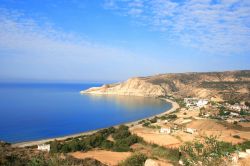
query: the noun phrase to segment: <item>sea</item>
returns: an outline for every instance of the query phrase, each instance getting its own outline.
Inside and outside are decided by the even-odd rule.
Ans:
[[[108,127],[138,120],[153,116],[162,113],[171,108],[171,104],[159,99],[151,98],[125,96],[103,95],[98,95],[80,94],[80,91],[93,87],[101,86],[103,84],[93,83],[86,83],[82,84],[76,83],[0,83],[0,140],[13,143],[59,137]]]

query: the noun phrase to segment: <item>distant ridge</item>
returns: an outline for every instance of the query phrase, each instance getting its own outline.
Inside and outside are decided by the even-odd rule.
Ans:
[[[231,100],[250,101],[250,70],[240,70],[238,71],[212,72],[198,72],[178,73],[160,74],[152,76],[144,77],[139,77],[131,78],[124,82],[112,84],[107,84],[100,87],[95,87],[81,92],[81,93],[96,94],[120,95],[137,96],[152,97],[167,96],[172,95],[176,97],[186,97],[190,96],[194,97],[207,98],[213,100],[219,101],[224,100]]]

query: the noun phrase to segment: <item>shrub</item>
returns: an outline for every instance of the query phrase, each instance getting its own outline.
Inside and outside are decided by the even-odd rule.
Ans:
[[[165,116],[161,116],[160,119],[162,120],[166,120],[168,118]]]
[[[58,153],[59,152],[61,148],[61,144],[56,140],[54,142],[53,140],[50,144],[50,152],[53,153]]]
[[[236,121],[234,121],[233,124],[237,125],[239,123]]]
[[[126,141],[122,140],[117,140],[114,145],[113,148],[114,151],[121,152],[126,152],[131,150],[129,145],[128,145]]]
[[[102,148],[107,149],[112,149],[114,145],[114,143],[113,142],[108,140],[104,140],[101,145]]]
[[[144,164],[147,158],[148,157],[143,154],[139,153],[136,153],[134,154],[118,165],[123,166],[144,166]]]
[[[154,156],[162,158],[173,161],[174,162],[175,162],[179,161],[180,158],[180,154],[178,149],[174,149],[166,148],[161,146],[155,145],[152,150],[153,157]]]
[[[236,150],[234,146],[232,144],[216,140],[216,137],[206,137],[201,140],[195,140],[192,142],[188,142],[186,143],[180,148],[182,156],[182,159],[185,165],[199,165],[199,163],[202,163],[202,165],[225,165],[228,160],[229,162],[229,157],[231,153],[232,153]]]
[[[137,123],[141,124],[145,123],[145,120],[142,120]]]
[[[177,117],[177,115],[175,114],[171,114],[170,116],[169,114],[167,118],[170,119],[176,119]]]
[[[237,145],[239,149],[243,150],[244,152],[246,149],[250,149],[250,141],[246,141]]]
[[[132,134],[127,130],[122,129],[118,129],[117,132],[112,135],[113,138],[116,139],[121,139],[126,138]]]
[[[62,141],[60,142],[56,141],[56,140],[50,143],[51,147],[51,152],[54,153],[65,153],[77,151],[85,151],[89,150],[93,148],[100,148],[112,150],[117,151],[131,151],[130,146],[138,142],[143,142],[142,138],[139,137],[135,135],[131,135],[131,134],[128,127],[124,125],[121,125],[116,129],[112,127],[110,128],[101,130],[91,135],[88,135],[84,137],[79,138],[69,139],[66,141]],[[115,139],[115,143],[111,141],[107,140],[107,137],[112,134],[113,139]]]
[[[233,135],[234,138],[240,139],[240,136],[238,135]]]
[[[144,127],[148,127],[150,124],[150,122],[146,122],[142,125]]]
[[[152,123],[156,123],[157,121],[157,117],[152,118],[154,119],[150,119],[151,124]]]
[[[230,112],[228,111],[223,110],[225,109],[220,109],[219,114],[219,115],[224,116],[230,115]]]
[[[250,113],[246,111],[242,110],[240,111],[240,115],[250,115]]]

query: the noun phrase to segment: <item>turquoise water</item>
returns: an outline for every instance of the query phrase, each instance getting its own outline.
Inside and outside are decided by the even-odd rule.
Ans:
[[[163,112],[167,109],[171,108],[170,104],[158,99],[138,97],[112,96],[104,96],[82,95],[79,92],[84,89],[95,86],[100,86],[100,84],[0,84],[0,139],[12,143],[50,138],[68,135],[110,126],[133,121],[152,116]]]

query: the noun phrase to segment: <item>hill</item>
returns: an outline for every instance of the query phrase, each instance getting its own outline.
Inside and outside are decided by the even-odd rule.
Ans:
[[[131,96],[157,97],[164,96],[187,97],[191,96],[193,97],[206,98],[219,101],[222,100],[250,101],[250,70],[242,70],[240,71],[212,72],[196,73],[179,73],[161,74],[152,76],[131,78],[124,82],[112,84],[107,84],[100,87],[94,87],[84,91],[80,93],[99,94],[126,95]]]

